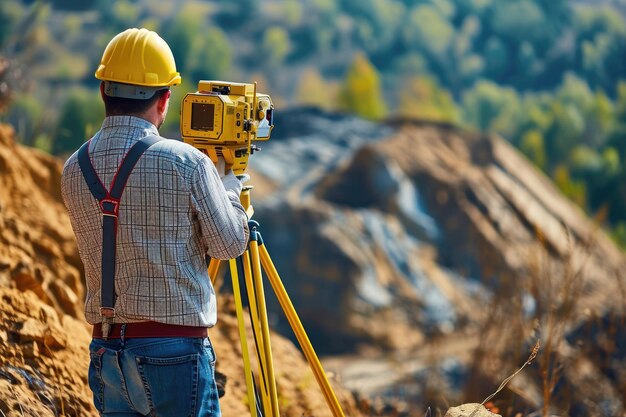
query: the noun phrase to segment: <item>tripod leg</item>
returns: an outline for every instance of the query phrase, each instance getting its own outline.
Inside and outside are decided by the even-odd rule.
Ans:
[[[291,326],[322,391],[334,417],[344,417],[344,414],[324,371],[289,297],[281,281],[277,271],[262,240],[259,239],[261,243],[257,245],[261,262],[281,306],[286,315]]]
[[[261,266],[259,254],[259,246],[257,241],[258,233],[251,233],[249,245],[255,291],[258,310],[261,334],[261,344],[263,347],[262,363],[265,370],[266,381],[269,389],[269,398],[271,406],[272,417],[279,417],[278,399],[274,369],[270,340],[269,327],[262,279]]]
[[[261,401],[265,415],[270,416],[272,412],[271,405],[269,385],[265,347],[262,336],[261,323],[260,325],[261,317],[257,303],[258,297],[256,292],[254,278],[249,253],[250,252],[246,252],[246,256],[242,258],[244,275],[245,279],[244,284],[246,291],[251,324],[260,372],[259,388]]]
[[[208,274],[210,278],[213,285],[215,286],[217,275],[218,272],[221,264],[221,261],[217,259],[213,258],[212,257],[208,266]]]
[[[257,417],[256,402],[255,390],[251,368],[245,329],[243,307],[239,285],[239,276],[236,261],[237,260],[231,259],[229,263],[236,308],[236,314],[238,323],[239,335],[243,359],[244,365],[244,369],[250,414],[251,417]],[[242,256],[248,256],[247,251]]]
[[[257,304],[257,295],[255,291],[255,287],[250,259],[249,256],[243,259],[243,267],[245,280],[244,285],[246,290],[249,313],[255,343],[259,357],[259,363],[261,363],[261,358],[265,355],[261,337],[260,317]],[[265,381],[265,376],[263,376],[263,380]]]

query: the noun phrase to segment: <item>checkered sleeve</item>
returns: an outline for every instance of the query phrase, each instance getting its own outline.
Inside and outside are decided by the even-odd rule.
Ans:
[[[192,205],[197,214],[205,242],[207,246],[207,254],[213,258],[224,260],[235,258],[242,254],[246,247],[249,235],[247,215],[237,196],[233,193],[226,191],[215,167],[209,158],[202,158],[197,165],[192,175],[191,194]]]

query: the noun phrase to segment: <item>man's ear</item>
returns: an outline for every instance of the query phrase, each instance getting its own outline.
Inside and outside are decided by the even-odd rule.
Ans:
[[[160,96],[157,103],[157,108],[160,113],[164,112],[167,108],[167,105],[169,100],[171,96],[171,92],[172,91],[168,90],[166,92],[161,95]]]
[[[102,99],[104,100],[105,93],[104,90],[104,82],[102,81],[100,85],[100,91]]]

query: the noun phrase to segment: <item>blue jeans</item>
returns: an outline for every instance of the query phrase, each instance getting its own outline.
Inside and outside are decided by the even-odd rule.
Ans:
[[[88,377],[93,396],[95,406],[102,417],[221,417],[217,388],[214,377],[215,355],[213,348],[208,338],[135,338],[126,340],[120,339],[92,339],[89,349],[91,358]]]

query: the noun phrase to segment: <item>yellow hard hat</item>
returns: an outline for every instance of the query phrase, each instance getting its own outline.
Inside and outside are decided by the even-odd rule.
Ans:
[[[179,72],[177,72],[174,57],[167,43],[155,32],[145,29],[130,28],[120,33],[111,40],[105,49],[99,66],[95,74],[96,79],[104,81],[150,87],[167,87],[181,83],[181,78]]]

